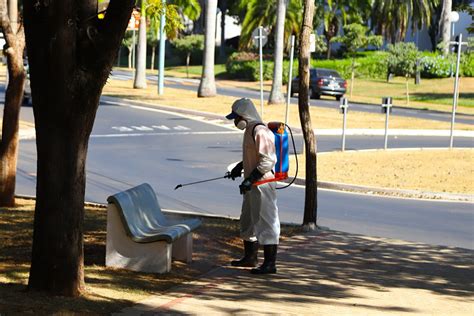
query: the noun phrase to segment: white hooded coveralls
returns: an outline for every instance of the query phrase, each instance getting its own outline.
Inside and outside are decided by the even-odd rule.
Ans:
[[[279,243],[280,225],[276,200],[276,182],[271,182],[252,187],[252,189],[244,194],[240,220],[241,238],[248,241],[257,241],[263,245],[271,245]],[[233,104],[232,110],[248,122],[244,133],[243,142],[243,159],[244,177],[247,178],[256,167],[263,176],[260,180],[262,180],[275,177],[272,171],[277,160],[275,150],[274,135],[266,125],[262,125],[262,121],[253,103],[248,99],[240,99]]]

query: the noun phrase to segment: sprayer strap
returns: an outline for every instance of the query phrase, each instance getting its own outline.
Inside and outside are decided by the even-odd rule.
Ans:
[[[257,126],[262,125],[262,126],[266,126],[266,124],[259,122],[261,123],[257,123],[256,126],[255,124],[252,130],[252,136],[255,144],[255,130]]]

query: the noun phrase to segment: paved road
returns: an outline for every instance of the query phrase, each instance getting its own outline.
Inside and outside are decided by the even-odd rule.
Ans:
[[[154,187],[163,208],[235,216],[239,216],[241,197],[238,193],[238,181],[222,180],[173,190],[176,185],[220,176],[225,172],[228,163],[239,160],[241,151],[241,132],[218,124],[192,119],[188,117],[140,107],[118,106],[114,103],[101,103],[90,142],[87,172],[86,200],[104,203],[108,195],[146,181]],[[376,197],[324,190],[319,191],[319,224],[333,229],[356,233],[470,248],[474,248],[473,237],[474,212],[472,203],[453,203]],[[36,156],[34,140],[21,141],[18,171],[18,194],[34,194],[35,184]],[[279,192],[280,215],[283,222],[301,223],[303,215],[304,188],[294,186]],[[399,137],[389,142],[405,148],[411,145],[440,147],[446,142],[444,138],[424,138]],[[348,139],[348,146],[370,148],[377,147],[378,138],[353,137]],[[320,137],[319,149],[332,150],[338,147],[338,137]],[[31,108],[23,108],[21,118],[31,117]],[[464,140],[466,146],[472,146],[472,142]]]
[[[451,122],[451,114],[447,113],[442,113],[431,111],[395,107],[391,115],[409,117],[420,118],[434,120],[445,122]],[[255,84],[256,89],[251,90],[247,89],[217,87],[217,93],[220,95],[232,96],[237,98],[244,97],[249,97],[259,99],[260,95],[258,84]],[[192,91],[197,91],[199,80],[191,79],[166,78],[166,87],[181,89]],[[356,111],[372,113],[380,113],[380,105],[349,103],[350,111]],[[339,101],[324,99],[318,100],[311,100],[310,104],[313,106],[335,109],[339,108]],[[129,80],[134,77],[130,71],[114,70],[111,76],[116,79]],[[461,123],[474,125],[474,115],[456,114],[456,122]],[[152,81],[157,81],[157,75],[148,75],[148,79]],[[297,104],[297,97],[293,97],[291,103]],[[267,100],[270,94],[264,92],[264,99]]]

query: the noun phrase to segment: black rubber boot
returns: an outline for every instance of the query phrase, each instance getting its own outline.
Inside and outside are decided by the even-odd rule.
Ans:
[[[232,266],[245,267],[253,267],[257,266],[258,262],[257,254],[258,252],[258,242],[244,241],[244,257],[239,260],[233,260],[231,263]]]
[[[260,267],[252,269],[251,272],[253,274],[272,274],[277,273],[276,264],[277,245],[264,245],[264,261],[262,265]]]

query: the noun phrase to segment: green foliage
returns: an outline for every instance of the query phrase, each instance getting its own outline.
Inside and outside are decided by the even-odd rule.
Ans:
[[[387,70],[387,67],[385,61],[387,54],[386,52],[376,51],[374,52],[370,52],[358,53],[355,59],[356,68],[355,73],[355,78],[385,78]],[[347,58],[343,59],[321,60],[312,60],[312,67],[333,69],[339,72],[342,77],[346,78],[350,78],[351,74],[351,58]]]
[[[425,54],[420,60],[421,72],[421,76],[425,78],[444,78],[449,77],[452,73],[453,68],[455,61],[450,54],[446,57],[441,54],[435,53]]]
[[[253,53],[236,53],[230,56],[226,64],[227,75],[233,78],[246,80],[259,81],[259,66],[258,55]],[[357,54],[355,60],[358,65],[355,74],[357,78],[385,78],[387,69],[385,61],[386,57],[386,52],[366,52]],[[311,63],[312,67],[332,69],[337,71],[345,78],[350,78],[351,74],[351,67],[352,59],[346,57],[345,59],[317,60],[313,59]],[[271,60],[271,56],[267,56],[264,61],[264,79],[268,80],[272,79],[273,73],[273,63]],[[283,64],[283,84],[288,82],[289,61],[285,60]],[[298,72],[298,60],[295,58],[293,66],[293,73],[292,77],[296,76]]]
[[[468,53],[464,55],[460,66],[461,68],[461,75],[465,77],[474,77],[474,52],[468,52]]]
[[[242,27],[239,45],[243,49],[249,49],[252,45],[252,32],[261,25],[269,29],[270,33],[269,37],[273,37],[273,28],[276,24],[277,10],[277,1],[271,0],[247,0],[240,2],[240,10],[245,13],[242,23]],[[301,1],[289,1],[286,11],[285,28],[284,37],[286,42],[291,34],[299,34],[302,20],[302,5]],[[271,41],[269,44],[272,45]]]
[[[416,62],[420,57],[420,53],[414,43],[408,43],[400,42],[394,45],[390,44],[388,46],[387,66],[391,73],[404,76],[409,77],[414,75],[416,70]]]
[[[253,81],[258,81],[260,77],[260,66],[257,54],[244,52],[242,53],[235,53],[230,56],[227,61],[226,66],[226,72],[229,77],[239,79]],[[273,73],[273,62],[271,61],[265,60],[263,64],[263,79],[268,80],[272,79]],[[283,72],[284,74],[285,70],[284,68]]]
[[[350,55],[355,54],[358,50],[367,48],[370,44],[379,48],[383,43],[382,37],[373,35],[367,35],[369,29],[361,24],[354,23],[343,26],[344,36],[336,36],[330,41],[334,42],[338,42],[342,44],[346,52]]]
[[[160,0],[148,0],[146,4],[146,14],[150,21],[151,28],[154,32],[158,31],[160,22],[160,18],[163,13],[165,13],[166,22],[164,28],[167,35],[170,39],[176,38],[177,35],[180,30],[185,29],[181,21],[181,17],[179,13],[179,9],[177,5],[171,4],[165,4]]]
[[[315,52],[316,54],[320,54],[326,51],[327,51],[327,45],[325,39],[326,38],[322,35],[315,34]]]
[[[126,47],[129,51],[131,51],[133,47],[133,32],[131,31],[126,31],[125,33],[122,41],[122,45]]]
[[[193,57],[198,54],[201,54],[204,47],[204,35],[191,35],[176,39],[170,42],[181,57],[185,58],[188,54]]]

